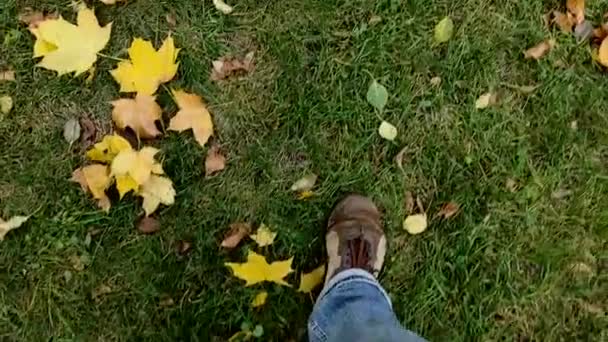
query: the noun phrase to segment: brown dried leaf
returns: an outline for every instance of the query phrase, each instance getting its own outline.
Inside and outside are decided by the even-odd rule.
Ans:
[[[408,149],[407,146],[405,147],[403,147],[398,153],[395,158],[395,161],[399,169],[403,172],[405,172],[403,168],[403,163],[405,155]]]
[[[235,58],[223,57],[218,60],[212,62],[213,66],[211,75],[211,79],[215,81],[222,80],[239,73],[250,73],[254,68],[254,52],[248,52],[243,59]]]
[[[538,60],[546,55],[555,45],[555,40],[551,39],[548,39],[530,48],[524,52],[524,57],[527,59],[533,59]]]
[[[405,209],[406,215],[410,215],[413,212],[415,204],[414,198],[412,192],[408,191],[407,191],[405,193]]]
[[[554,23],[559,27],[561,31],[567,33],[571,33],[574,26],[575,25],[574,18],[570,13],[565,14],[558,11],[554,11],[553,14],[553,23]]]
[[[87,149],[94,144],[97,140],[97,133],[99,130],[95,123],[87,116],[84,116],[79,119],[79,121],[81,128],[81,142],[84,149]]]
[[[215,173],[224,169],[225,167],[226,159],[224,155],[222,154],[218,145],[213,145],[208,151],[205,161],[205,173],[207,177],[208,177]]]
[[[568,12],[572,14],[573,15],[575,24],[579,24],[583,22],[585,19],[585,0],[567,0],[566,5]]]
[[[15,81],[15,71],[10,69],[0,72],[0,81]]]
[[[244,237],[248,236],[251,231],[251,225],[248,223],[244,223],[241,222],[237,223],[230,224],[230,229],[221,243],[221,247],[229,249],[235,248],[241,241]]]
[[[451,201],[449,202],[444,204],[440,210],[436,215],[436,217],[441,217],[445,219],[448,219],[454,216],[459,213],[460,209],[460,207],[458,203]]]
[[[177,20],[175,15],[176,14],[172,12],[167,14],[166,14],[165,18],[167,23],[171,28],[175,28],[177,24]]]
[[[191,250],[193,245],[191,241],[185,240],[178,240],[176,246],[175,245],[176,253],[180,256],[185,256],[190,253]]]
[[[102,296],[107,294],[112,293],[112,289],[110,286],[103,284],[92,290],[91,294],[92,298],[96,301]]]
[[[40,23],[46,20],[59,18],[59,13],[55,12],[47,14],[45,14],[41,11],[37,11],[30,7],[26,7],[18,16],[18,20],[29,27],[29,29],[33,29],[37,28]]]
[[[137,225],[137,229],[142,233],[147,234],[152,234],[159,231],[160,229],[160,222],[157,220],[151,217],[145,216],[139,221]]]
[[[505,186],[508,191],[514,193],[518,191],[519,187],[517,181],[511,178],[507,178],[507,179],[505,182]]]

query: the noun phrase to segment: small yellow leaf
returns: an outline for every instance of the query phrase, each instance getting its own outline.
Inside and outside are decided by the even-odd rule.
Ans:
[[[161,108],[155,101],[155,97],[149,95],[137,94],[135,99],[121,99],[111,102],[113,106],[112,118],[117,127],[124,130],[128,127],[132,129],[138,137],[145,139],[153,138],[161,134],[155,125],[155,121],[160,120],[162,112]]]
[[[406,218],[403,223],[403,228],[409,233],[413,235],[421,233],[425,231],[427,227],[427,218],[426,214],[417,214],[415,215],[411,215]]]
[[[176,61],[179,50],[175,48],[173,38],[167,37],[158,51],[155,50],[151,42],[136,37],[128,51],[130,60],[120,62],[116,68],[110,72],[113,77],[121,85],[120,92],[135,92],[146,95],[153,95],[161,84],[169,81],[175,77],[179,65]]]
[[[5,221],[0,218],[0,241],[2,241],[7,233],[12,230],[18,228],[29,219],[29,216],[15,216],[6,221]]]
[[[454,24],[452,20],[449,16],[444,17],[436,26],[434,32],[434,38],[435,42],[440,43],[444,43],[450,40],[453,34],[454,28]]]
[[[157,209],[160,204],[169,205],[173,205],[176,193],[173,187],[171,180],[165,177],[161,177],[156,175],[152,175],[147,182],[143,184],[137,194],[144,198],[143,207],[147,216],[151,215]]]
[[[213,133],[213,124],[210,113],[209,113],[202,100],[198,95],[187,93],[183,91],[173,91],[176,102],[180,109],[176,115],[170,121],[169,130],[181,132],[192,128],[196,141],[203,147]]]
[[[390,123],[386,121],[382,121],[381,125],[379,127],[378,131],[381,137],[387,140],[392,141],[396,138],[398,133],[396,127]]]
[[[497,94],[492,92],[488,92],[480,96],[477,100],[475,105],[476,109],[484,109],[497,103]]]
[[[276,232],[272,232],[265,224],[261,224],[261,225],[258,229],[256,234],[251,234],[250,236],[260,247],[264,247],[272,244],[277,235],[277,233]]]
[[[306,274],[302,272],[300,279],[300,285],[298,289],[298,292],[309,293],[320,284],[321,284],[325,275],[325,264],[317,268],[311,272]]]
[[[233,9],[232,7],[227,4],[222,0],[213,0],[213,3],[216,8],[217,9],[224,14],[228,15],[228,14],[232,13]]]
[[[77,25],[68,22],[61,18],[45,20],[39,23],[37,28],[32,28],[31,31],[37,39],[34,49],[34,57],[43,57],[38,66],[51,70],[57,71],[59,75],[74,72],[76,76],[90,69],[97,59],[97,53],[105,47],[110,38],[111,24],[101,27],[98,22],[93,10],[83,7],[78,10]]]
[[[312,197],[316,194],[314,192],[309,190],[310,191],[304,191],[298,194],[297,199],[300,200],[304,200]]]
[[[122,137],[116,134],[112,135],[108,135],[103,138],[102,141],[96,144],[87,152],[87,156],[90,160],[104,162],[111,162],[119,153],[123,151],[132,150],[130,143]]]
[[[268,295],[269,294],[265,291],[261,291],[256,295],[251,304],[252,307],[258,307],[263,306],[266,302]]]
[[[246,281],[245,286],[250,286],[265,281],[274,282],[280,285],[287,286],[291,286],[283,279],[289,274],[293,272],[291,265],[293,261],[293,257],[287,260],[274,262],[270,264],[266,261],[265,257],[249,250],[248,258],[246,263],[225,263],[225,265],[233,270],[234,275],[238,278]]]
[[[98,200],[98,206],[103,210],[107,212],[110,208],[110,201],[104,191],[111,185],[112,180],[109,174],[109,167],[105,165],[94,164],[77,169],[73,172],[71,180],[80,184],[84,192],[91,192],[94,199]]]
[[[9,96],[0,96],[0,112],[3,114],[7,114],[12,110],[13,106],[13,99]]]
[[[608,67],[608,37],[606,37],[602,42],[598,51],[598,54],[597,59],[599,63],[606,67]]]

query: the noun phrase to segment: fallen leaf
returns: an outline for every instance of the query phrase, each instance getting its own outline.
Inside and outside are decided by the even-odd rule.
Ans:
[[[308,190],[309,191],[303,191],[298,194],[297,199],[300,200],[304,200],[312,197],[316,194],[312,191]]]
[[[417,214],[413,215],[410,215],[404,220],[403,224],[403,228],[409,233],[413,235],[422,233],[426,230],[427,226],[427,218],[426,214]]]
[[[301,192],[310,191],[315,185],[317,181],[318,177],[316,174],[311,173],[304,176],[292,184],[290,190],[294,192]]]
[[[559,189],[553,192],[552,192],[551,196],[553,199],[560,200],[565,198],[571,195],[572,193],[572,191],[567,189]]]
[[[221,247],[229,249],[235,248],[242,240],[245,237],[251,232],[251,225],[248,223],[244,223],[240,222],[238,223],[234,223],[229,226],[230,229],[226,235],[221,243]]]
[[[143,207],[147,216],[151,215],[158,207],[161,203],[165,205],[173,205],[176,193],[169,178],[152,175],[147,182],[143,184],[137,194],[143,197]]]
[[[587,21],[583,21],[582,23],[576,25],[574,32],[574,35],[578,43],[589,40],[593,35],[593,31],[594,29],[591,23]]]
[[[454,216],[458,213],[459,213],[460,208],[459,204],[451,201],[444,204],[436,215],[436,217],[441,217],[445,219],[448,219]]]
[[[37,28],[40,23],[46,20],[59,19],[59,13],[55,12],[45,15],[43,12],[34,10],[30,7],[26,7],[20,12],[18,16],[18,20],[22,23],[27,25],[31,29]]]
[[[598,53],[598,62],[603,65],[603,66],[608,67],[608,37],[607,37],[605,38],[604,38],[599,48]],[[0,104],[1,102],[1,97],[0,99]]]
[[[170,130],[181,132],[190,129],[192,129],[195,139],[203,147],[213,133],[213,124],[210,113],[205,106],[201,98],[197,95],[188,93],[181,91],[172,91],[178,106],[180,109],[176,115],[170,120],[169,129]]]
[[[145,216],[138,222],[137,227],[138,231],[145,234],[152,234],[158,232],[160,229],[160,222],[154,218],[146,216]]]
[[[109,41],[112,23],[104,27],[100,26],[93,10],[83,7],[78,12],[77,21],[78,25],[71,24],[60,17],[56,19],[47,19],[39,23],[37,28],[30,29],[37,39],[34,48],[34,57],[43,57],[38,66],[58,72],[59,75],[74,72],[76,76],[90,69],[97,60],[97,53],[101,51]]]
[[[524,57],[527,59],[533,59],[538,60],[545,56],[555,45],[555,40],[551,39],[542,42],[530,48],[524,52]]]
[[[371,26],[373,26],[381,22],[383,18],[377,15],[372,15],[369,20],[368,23]]]
[[[103,138],[102,141],[94,145],[91,149],[87,151],[87,156],[90,160],[104,162],[111,162],[119,153],[123,151],[132,150],[130,143],[122,137],[116,134],[112,135],[108,135]]]
[[[366,97],[367,101],[375,108],[381,112],[387,103],[388,99],[388,93],[385,87],[374,80],[370,85],[367,92]]]
[[[210,78],[215,81],[222,80],[242,72],[243,73],[248,73],[252,72],[255,66],[254,63],[254,53],[253,51],[246,54],[244,58],[233,58],[223,57],[217,60],[212,62],[212,67],[213,65],[211,76]]]
[[[487,92],[480,96],[476,101],[475,105],[476,109],[484,109],[497,103],[498,97],[496,93],[492,92]]]
[[[110,286],[103,284],[92,290],[91,294],[92,298],[96,301],[102,296],[112,293],[112,289]]]
[[[435,27],[434,32],[434,39],[436,43],[444,43],[450,40],[453,35],[454,28],[454,24],[452,20],[449,16],[444,17]]]
[[[128,50],[130,60],[119,62],[118,67],[110,72],[113,77],[120,85],[120,92],[135,92],[145,95],[153,95],[161,84],[169,81],[174,78],[177,72],[179,64],[176,62],[180,49],[175,49],[173,37],[167,37],[158,51],[155,50],[151,42],[136,37]]]
[[[185,256],[189,254],[192,249],[193,245],[191,241],[185,240],[178,240],[175,247],[177,255],[180,256]]]
[[[79,272],[85,271],[84,270],[86,266],[80,256],[76,255],[72,255],[68,259],[73,269]]]
[[[89,148],[97,139],[97,133],[98,129],[95,123],[87,116],[82,116],[79,121],[81,128],[82,133],[81,134],[81,143],[85,149]]]
[[[378,129],[378,132],[381,137],[387,140],[392,141],[396,138],[398,134],[397,129],[395,126],[390,123],[386,121],[382,121]]]
[[[415,204],[413,195],[411,191],[406,191],[405,194],[405,211],[408,215],[412,213],[414,209]]]
[[[154,157],[160,150],[150,147],[145,147],[138,151],[130,150],[124,150],[118,153],[111,163],[111,176],[116,177],[116,187],[121,198],[127,193],[132,190],[137,191],[139,187],[148,182],[153,175],[159,175],[164,173],[160,164],[155,161]]]
[[[224,169],[226,160],[225,156],[221,152],[219,146],[214,145],[208,150],[205,162],[205,175],[210,176],[215,173]]]
[[[517,181],[511,178],[507,178],[505,182],[505,186],[508,191],[512,193],[518,192],[519,186],[517,182]]]
[[[4,220],[0,218],[0,241],[4,240],[4,238],[8,232],[14,229],[18,228],[29,219],[29,216],[15,216],[6,221],[4,221]]]
[[[177,26],[177,20],[174,12],[170,13],[167,13],[165,17],[166,21],[169,26],[173,28]]]
[[[403,167],[403,163],[405,155],[408,150],[408,147],[406,146],[399,151],[395,157],[395,161],[399,169],[403,172],[405,172]]]
[[[159,301],[159,306],[163,308],[165,308],[173,306],[175,304],[174,300],[168,295],[166,294],[162,296],[161,297]]]
[[[111,185],[112,181],[109,172],[109,167],[105,165],[94,164],[77,169],[74,171],[70,180],[79,183],[84,192],[86,193],[90,192],[94,199],[98,200],[98,206],[104,211],[108,212],[110,208],[110,200],[104,191]]]
[[[516,90],[524,94],[528,94],[533,92],[539,88],[541,86],[539,85],[523,85],[525,86],[516,85],[504,84],[507,86],[512,89]]]
[[[432,78],[431,77],[430,82],[431,86],[435,86],[436,87],[440,85],[442,81],[441,77],[437,76],[436,76]]]
[[[134,99],[119,99],[110,103],[113,105],[112,118],[117,127],[124,130],[128,127],[132,129],[138,137],[143,139],[154,138],[162,133],[157,128],[155,122],[161,119],[162,110],[155,100],[155,96],[147,95],[138,93]]]
[[[251,234],[250,237],[257,243],[259,247],[264,247],[272,244],[278,233],[271,231],[269,227],[262,223],[255,234]]]
[[[227,15],[233,12],[233,8],[221,0],[213,0],[213,5],[214,3],[215,8],[224,14]]]
[[[265,304],[268,296],[268,293],[265,291],[261,291],[256,295],[252,301],[251,306],[255,308],[262,306]]]
[[[293,272],[291,266],[293,261],[293,257],[287,260],[274,262],[270,264],[266,261],[265,257],[252,251],[249,251],[246,263],[225,263],[226,266],[232,269],[235,277],[246,281],[245,286],[250,286],[265,281],[274,282],[280,285],[291,286],[283,279],[289,274]]]
[[[323,265],[318,267],[309,273],[302,273],[300,279],[300,285],[297,292],[309,293],[320,284],[322,283],[325,275],[325,265]]]
[[[13,70],[7,70],[0,72],[0,81],[15,81],[15,71]]]
[[[0,112],[3,114],[7,114],[12,110],[13,106],[13,100],[10,96],[6,95],[4,96],[0,96]]]
[[[559,12],[560,11],[553,11],[553,22],[559,27],[561,31],[567,33],[571,33],[573,28],[575,24],[573,16]]]
[[[569,265],[569,270],[576,275],[591,276],[595,273],[593,268],[587,264],[583,262],[574,262]]]
[[[63,135],[64,139],[71,145],[72,144],[77,140],[79,139],[81,132],[81,128],[79,123],[77,119],[73,118],[71,118],[64,124]]]
[[[117,3],[117,2],[126,1],[124,0],[98,0],[107,5],[113,5]]]
[[[574,16],[575,23],[578,24],[582,23],[585,19],[585,13],[584,15],[585,7],[585,1],[583,0],[567,0],[566,5],[566,7],[570,13]]]

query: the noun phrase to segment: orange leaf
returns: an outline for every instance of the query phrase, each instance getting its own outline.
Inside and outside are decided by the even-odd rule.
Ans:
[[[582,23],[585,19],[585,13],[584,15],[585,7],[585,1],[583,0],[567,0],[566,6],[569,12],[574,16],[575,21],[576,25]]]
[[[608,67],[608,37],[606,37],[602,42],[599,49],[598,54],[598,62],[604,66]]]
[[[555,45],[555,40],[551,39],[542,42],[529,49],[524,52],[524,55],[526,59],[533,59],[537,60],[545,56]]]

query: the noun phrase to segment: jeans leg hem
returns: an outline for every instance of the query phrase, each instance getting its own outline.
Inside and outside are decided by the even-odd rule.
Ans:
[[[392,308],[392,303],[389,296],[386,292],[380,285],[375,277],[371,274],[365,270],[356,268],[352,268],[338,273],[332,278],[330,280],[326,286],[324,287],[317,300],[319,302],[327,295],[337,286],[342,282],[346,280],[351,280],[362,281],[374,286],[378,290],[381,292],[391,308]]]

